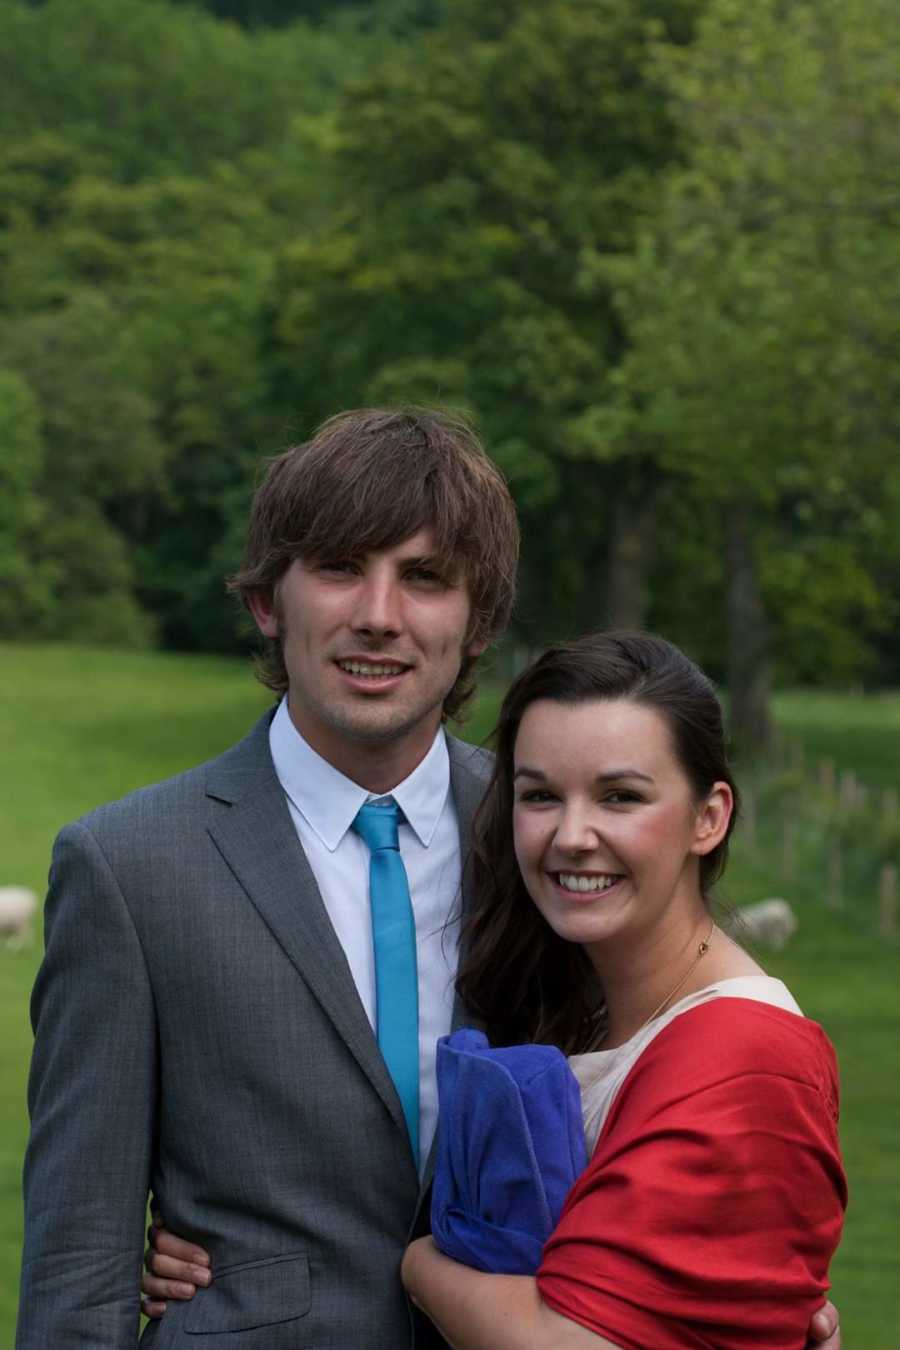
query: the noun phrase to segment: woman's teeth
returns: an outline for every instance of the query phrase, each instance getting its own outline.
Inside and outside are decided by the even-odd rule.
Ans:
[[[598,892],[610,888],[619,879],[618,875],[591,875],[558,873],[558,882],[564,889],[580,893]]]

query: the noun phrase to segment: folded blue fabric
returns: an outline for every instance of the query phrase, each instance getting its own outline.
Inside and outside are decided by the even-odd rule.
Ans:
[[[437,1042],[437,1080],[440,1112],[432,1204],[432,1232],[437,1246],[449,1256],[474,1268],[493,1273],[534,1274],[539,1267],[543,1246],[557,1222],[566,1195],[587,1162],[579,1086],[562,1053],[553,1046],[526,1045],[492,1049],[483,1033],[465,1028]]]

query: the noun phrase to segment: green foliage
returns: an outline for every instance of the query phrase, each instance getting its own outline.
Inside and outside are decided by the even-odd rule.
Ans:
[[[343,19],[349,19],[365,27],[378,27],[382,25],[412,26],[436,22],[444,0],[175,0],[206,9],[218,16],[252,28],[262,25],[282,26],[303,19],[319,23]]]
[[[895,146],[900,114],[893,72],[900,50],[895,14],[889,5],[778,3],[773,0],[748,8],[727,0],[710,0],[690,46],[659,43],[654,60],[685,149],[684,159],[665,174],[659,209],[648,217],[632,255],[605,263],[632,344],[612,383],[614,398],[591,414],[613,452],[648,445],[660,472],[720,507],[720,553],[735,504],[753,523],[756,563],[783,677],[828,680],[862,672],[872,659],[872,638],[889,626],[896,612],[889,591],[877,584],[877,560],[896,556],[898,375],[889,333],[900,297]]]
[[[894,336],[898,300],[896,29],[889,0],[739,6],[735,0],[501,0],[396,0],[360,5],[174,4],[169,0],[51,0],[38,6],[3,0],[0,12],[0,365],[28,389],[37,420],[15,536],[6,527],[0,569],[6,597],[30,592],[40,632],[74,631],[202,649],[232,649],[239,638],[220,578],[237,565],[243,516],[259,455],[301,437],[334,409],[369,402],[435,401],[468,409],[512,483],[526,540],[517,634],[528,643],[604,624],[614,606],[616,556],[647,582],[636,617],[683,641],[722,674],[727,541],[736,503],[747,521],[781,679],[882,679],[900,667],[895,605],[900,579],[900,476],[895,463],[898,397]]]
[[[37,542],[46,517],[45,507],[37,489],[43,465],[44,449],[37,401],[27,383],[13,371],[0,368],[0,444],[4,448],[0,460],[0,635],[11,636],[21,633],[28,617],[46,613],[50,605],[48,569],[39,565],[35,557]]]
[[[474,412],[516,495],[526,534],[522,622],[553,633],[600,621],[603,605],[600,565],[610,477],[593,447],[573,446],[569,428],[602,397],[623,341],[608,285],[591,265],[596,255],[629,247],[638,214],[654,196],[654,176],[673,152],[671,122],[644,70],[654,5],[618,2],[599,7],[558,0],[487,6],[451,0],[444,24],[397,51],[351,87],[338,115],[334,171],[353,191],[341,197],[338,221],[291,245],[282,258],[275,325],[284,402],[317,411],[379,398],[460,403]],[[667,32],[675,39],[686,29],[693,5],[667,5]]]
[[[225,599],[221,577],[240,561],[240,533],[259,452],[283,439],[291,415],[273,391],[268,357],[277,259],[286,242],[328,213],[320,168],[330,148],[332,112],[341,84],[388,40],[351,28],[334,31],[297,24],[277,34],[242,30],[161,0],[93,0],[76,8],[54,1],[40,7],[0,6],[0,107],[17,110],[15,137],[0,135],[0,363],[26,382],[36,401],[44,447],[32,492],[54,524],[41,545],[41,579],[33,556],[7,548],[4,581],[32,573],[45,598],[34,631],[142,643],[158,633],[169,645],[221,649],[235,645],[236,611]]]
[[[142,353],[129,343],[116,311],[98,291],[72,292],[66,308],[0,324],[0,359],[30,393],[41,410],[40,457],[35,432],[31,435],[32,482],[32,524],[26,515],[9,575],[19,575],[18,594],[38,591],[40,603],[4,616],[4,631],[122,643],[151,641],[154,625],[135,599],[133,565],[124,533],[106,512],[119,511],[124,524],[143,492],[160,486],[164,454],[153,425],[150,404],[141,386]]]
[[[133,567],[123,536],[106,521],[98,508],[102,472],[83,498],[67,479],[74,469],[56,457],[60,442],[53,438],[59,424],[50,419],[43,436],[36,397],[21,375],[0,367],[0,529],[0,635],[7,637],[79,637],[86,642],[147,644],[154,637],[153,622],[138,606],[133,593]]]
[[[285,90],[262,84],[254,39],[230,24],[156,0],[81,0],[75,8],[65,0],[52,0],[35,10],[7,0],[0,8],[0,126],[17,129],[17,138],[40,132],[59,132],[126,179],[176,168],[195,173],[270,140],[283,131],[289,112]]]

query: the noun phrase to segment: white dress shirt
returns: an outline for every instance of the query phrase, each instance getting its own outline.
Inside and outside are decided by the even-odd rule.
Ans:
[[[461,866],[458,822],[450,788],[449,756],[443,730],[439,730],[430,751],[411,774],[390,792],[405,816],[399,827],[399,848],[407,873],[415,921],[418,971],[420,1094],[420,1169],[427,1159],[437,1124],[436,1040],[450,1032],[457,958]],[[305,742],[292,722],[284,698],[270,726],[270,747],[276,774],[287,797],[293,823],[316,880],[328,915],[346,956],[362,1005],[374,1030],[376,1023],[375,973],[369,893],[369,849],[350,827],[361,805],[377,798],[334,768]]]

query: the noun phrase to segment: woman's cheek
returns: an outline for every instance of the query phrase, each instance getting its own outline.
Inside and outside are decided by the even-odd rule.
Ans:
[[[545,824],[542,828],[540,817],[523,810],[516,810],[513,817],[514,851],[519,868],[527,884],[529,880],[529,873],[539,866],[547,841],[548,832]]]
[[[515,856],[520,869],[524,871],[524,866],[526,850],[526,836],[525,823],[522,817],[522,813],[517,807],[513,813],[513,839]]]

